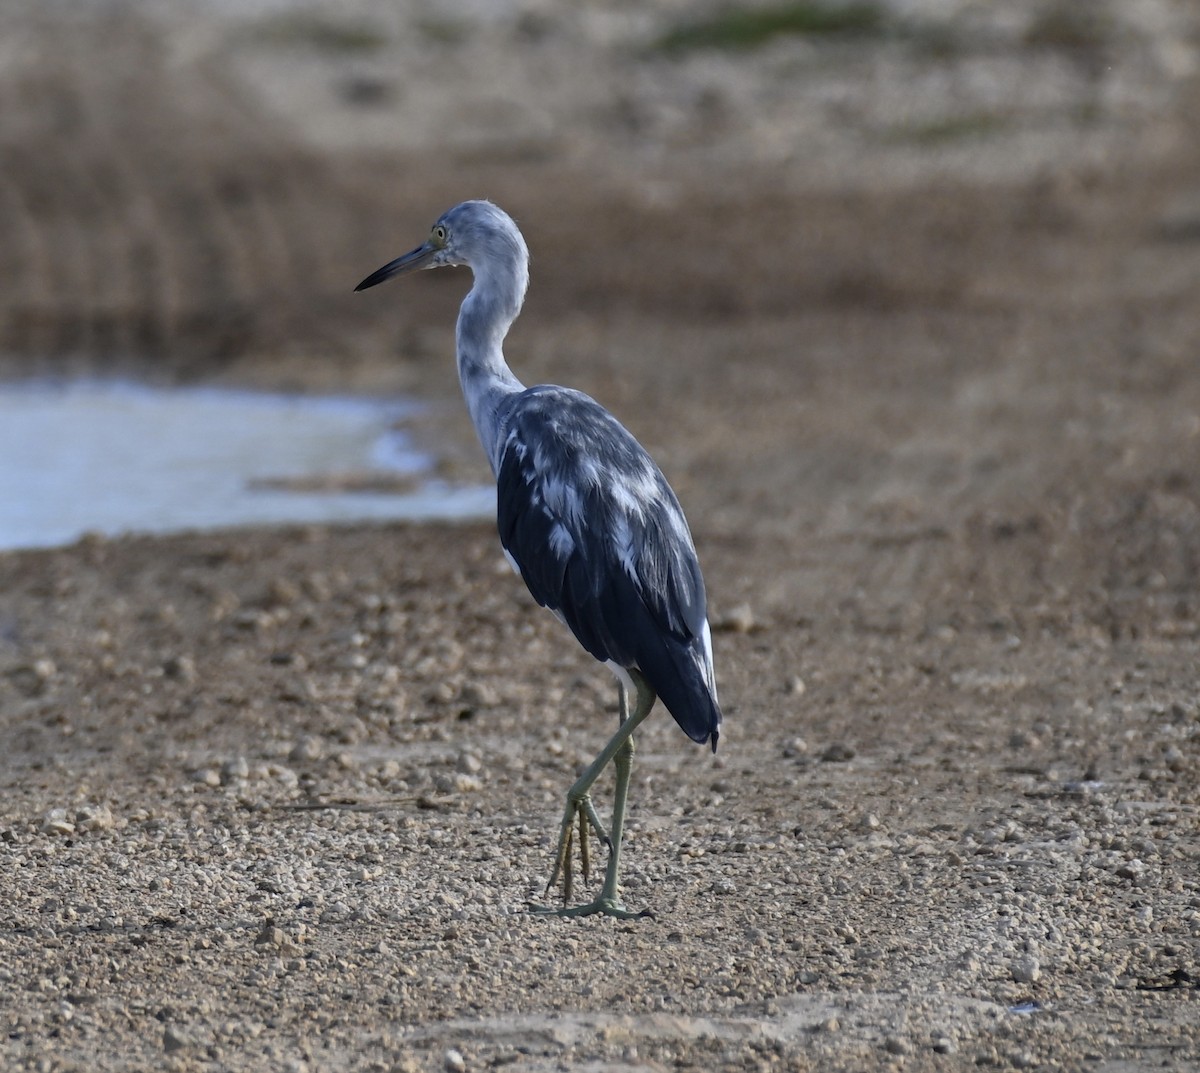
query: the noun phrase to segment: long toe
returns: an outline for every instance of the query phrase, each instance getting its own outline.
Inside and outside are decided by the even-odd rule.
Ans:
[[[573,859],[577,827],[581,873],[585,882],[590,878],[591,866],[591,854],[590,841],[593,834],[612,852],[613,842],[600,820],[589,795],[585,794],[578,797],[569,796],[560,829],[554,865],[545,889],[548,894],[561,880],[563,891],[563,905],[569,905],[574,891],[574,870]]]
[[[615,900],[602,896],[589,903],[576,906],[563,906],[557,907],[530,905],[530,910],[541,915],[550,915],[569,918],[603,915],[622,920],[637,919],[655,919],[655,915],[649,908],[638,911],[629,909]]]

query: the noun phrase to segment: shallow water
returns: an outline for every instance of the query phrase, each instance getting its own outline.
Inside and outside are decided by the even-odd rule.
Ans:
[[[0,384],[0,548],[52,546],[70,542],[86,533],[164,532],[252,524],[481,517],[494,512],[494,490],[489,487],[455,487],[432,479],[433,459],[417,451],[404,431],[403,420],[418,410],[416,403],[344,398],[316,398],[205,388],[155,388],[131,383]]]

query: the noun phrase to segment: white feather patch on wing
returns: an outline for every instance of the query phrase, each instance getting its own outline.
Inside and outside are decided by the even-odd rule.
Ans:
[[[564,560],[569,559],[575,550],[576,544],[569,531],[562,523],[555,523],[550,531],[549,538],[551,552],[560,559]]]
[[[703,677],[711,692],[713,699],[717,701],[717,695],[710,627],[707,618],[703,624],[701,636],[703,651],[702,658],[698,660]]]
[[[636,582],[640,581],[638,573],[638,563],[633,531],[625,517],[618,515],[616,519],[612,537],[613,547],[622,568],[628,576]]]
[[[657,475],[654,469],[646,466],[636,473],[619,472],[612,474],[608,485],[611,496],[618,507],[627,514],[633,517],[644,517],[661,501],[661,495]]]

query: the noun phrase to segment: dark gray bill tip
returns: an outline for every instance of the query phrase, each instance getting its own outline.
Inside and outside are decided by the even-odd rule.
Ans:
[[[377,270],[361,281],[353,290],[357,292],[367,289],[385,281],[395,274],[396,270],[393,266],[395,262]]]
[[[354,288],[355,292],[361,291],[374,286],[395,276],[426,267],[428,261],[438,252],[437,248],[429,243],[420,246],[383,266],[364,279]]]

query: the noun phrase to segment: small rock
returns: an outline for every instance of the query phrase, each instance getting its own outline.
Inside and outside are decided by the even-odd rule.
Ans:
[[[269,946],[282,947],[286,939],[286,934],[276,926],[273,918],[268,918],[253,942],[255,946]]]
[[[715,620],[714,627],[718,630],[739,633],[750,633],[756,626],[753,611],[749,603],[743,603],[731,609]]]
[[[249,766],[245,757],[240,756],[224,763],[221,770],[224,781],[243,780],[249,777]]]
[[[1137,884],[1141,883],[1145,877],[1147,871],[1147,867],[1143,861],[1137,858],[1134,858],[1118,867],[1115,874],[1120,878],[1129,880]]]
[[[100,805],[86,805],[77,810],[75,817],[75,825],[80,830],[89,831],[111,830],[115,824],[115,819],[111,810],[107,805]]]
[[[1014,981],[1021,984],[1035,984],[1040,978],[1041,974],[1040,961],[1035,957],[1029,956],[1018,959],[1012,963],[1011,974]]]
[[[806,690],[806,684],[802,678],[797,675],[793,675],[787,680],[786,687],[786,692],[793,696],[801,696],[805,694]]]
[[[194,1043],[183,1031],[169,1025],[164,1028],[162,1042],[164,1053],[171,1054],[192,1047]]]
[[[911,1049],[907,1042],[899,1036],[890,1036],[885,1039],[884,1046],[886,1051],[891,1054],[900,1056],[909,1054]]]
[[[827,746],[820,755],[820,760],[824,762],[846,762],[856,757],[856,749],[847,743],[837,742]]]
[[[56,674],[57,668],[50,659],[41,659],[16,666],[7,671],[6,675],[15,687],[27,697],[34,697],[43,693],[49,681]]]
[[[950,1038],[943,1036],[933,1038],[932,1047],[935,1053],[944,1054],[954,1054],[957,1050],[955,1043]]]
[[[57,808],[51,810],[44,815],[41,822],[41,830],[47,834],[67,836],[74,833],[76,829],[75,823],[69,817],[66,809]]]
[[[444,1067],[448,1073],[464,1073],[466,1067],[466,1063],[462,1054],[457,1049],[451,1048],[445,1052],[444,1059]]]
[[[471,775],[478,775],[482,769],[483,765],[481,759],[471,752],[462,752],[457,759],[457,770],[461,773]]]
[[[288,787],[294,787],[298,785],[299,781],[299,777],[295,771],[288,767],[271,764],[267,766],[267,771],[268,775],[282,785]]]
[[[804,755],[809,751],[809,746],[806,740],[801,737],[795,737],[786,742],[782,748],[782,754],[784,758],[793,759]]]
[[[398,778],[402,770],[398,761],[394,759],[388,759],[383,762],[376,771],[376,777],[381,780],[386,781],[392,780]]]
[[[281,699],[292,703],[302,704],[314,699],[316,694],[312,681],[307,677],[295,675],[280,682],[276,689],[277,696]]]
[[[466,706],[470,708],[495,708],[502,702],[499,694],[494,687],[489,684],[480,682],[468,682],[462,686],[459,699]]]
[[[284,577],[276,577],[269,585],[267,591],[267,601],[274,606],[289,606],[296,603],[301,597],[301,592],[297,585],[289,579]]]
[[[341,901],[336,901],[323,910],[320,916],[320,923],[333,924],[342,923],[348,920],[351,916],[351,911],[348,905]]]
[[[313,761],[320,759],[324,754],[325,748],[323,740],[317,735],[307,735],[295,744],[289,752],[289,760],[294,762]]]
[[[164,661],[162,667],[164,675],[169,678],[188,684],[194,683],[199,675],[193,658],[187,655],[171,657]]]

